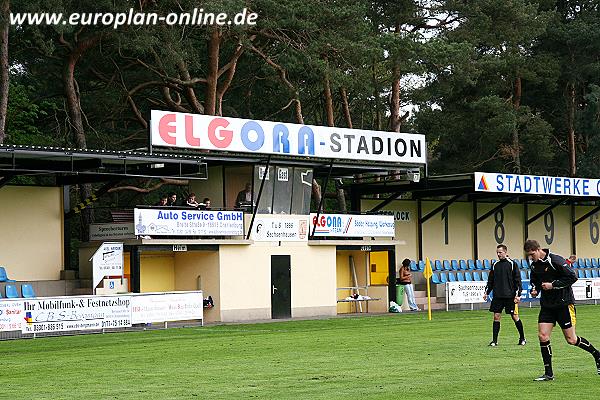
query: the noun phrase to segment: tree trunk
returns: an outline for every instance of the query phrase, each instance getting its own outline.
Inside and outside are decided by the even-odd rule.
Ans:
[[[100,36],[96,36],[77,43],[68,56],[63,73],[63,83],[67,105],[67,109],[73,134],[73,140],[76,147],[80,149],[86,149],[87,145],[80,101],[80,95],[75,78],[75,68],[79,60],[85,51],[94,46],[100,40]],[[89,225],[94,219],[92,207],[84,208],[81,214],[82,218],[81,240],[86,242],[89,238]],[[83,201],[92,195],[92,188],[91,184],[83,184],[78,186],[80,187],[80,200]]]
[[[574,177],[576,176],[576,159],[575,136],[575,130],[574,126],[575,120],[575,109],[576,105],[575,90],[575,85],[572,81],[567,84],[567,126],[569,161],[569,176]]]
[[[334,115],[332,95],[330,84],[329,75],[327,71],[325,71],[324,78],[324,93],[325,107],[325,111],[327,126],[334,127]]]
[[[221,38],[219,30],[215,28],[211,30],[210,37],[208,43],[208,67],[205,103],[205,113],[208,115],[215,115],[216,111],[216,106],[218,83],[219,57]]]
[[[377,82],[376,71],[376,67],[375,62],[372,66],[372,76],[373,92],[375,103],[375,117],[374,124],[376,130],[381,130],[382,121],[381,117],[380,94],[379,90],[379,86]]]
[[[346,124],[349,129],[353,129],[353,125],[349,106],[347,93],[346,88],[342,87],[338,90],[340,90],[340,96],[341,96],[343,112]]]
[[[518,121],[518,115],[522,94],[522,83],[521,78],[517,76],[514,82],[513,89],[513,97],[512,101],[513,105],[513,109],[515,113],[515,123],[513,129],[512,142],[513,154],[513,160],[515,167],[514,169],[517,174],[521,173],[520,147],[520,143]]]
[[[0,7],[0,144],[3,144],[6,134],[6,126],[7,110],[9,91],[9,79],[8,60],[9,56],[8,51],[9,25],[9,0],[1,0]]]
[[[401,132],[401,118],[400,95],[400,67],[396,62],[393,67],[393,80],[391,89],[390,112],[390,123],[389,125],[392,132]]]

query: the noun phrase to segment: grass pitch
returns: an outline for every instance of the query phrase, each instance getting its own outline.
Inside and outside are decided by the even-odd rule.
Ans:
[[[536,333],[538,309],[522,309],[521,313],[528,341],[525,347],[517,346],[518,335],[509,316],[503,315],[498,347],[490,348],[492,317],[488,311],[435,312],[432,321],[427,321],[427,313],[413,313],[254,324],[227,325],[126,333],[18,340],[0,342],[2,369],[0,380],[0,399],[260,399],[493,399],[498,398],[599,399],[600,383],[592,357],[582,350],[566,344],[560,330],[555,329],[552,340],[556,381],[552,382],[532,382],[543,370]],[[600,348],[600,306],[578,306],[577,332]]]

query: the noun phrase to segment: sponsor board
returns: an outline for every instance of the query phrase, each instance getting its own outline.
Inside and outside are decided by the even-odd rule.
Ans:
[[[474,177],[475,191],[502,193],[513,193],[534,194],[576,196],[587,197],[585,196],[596,197],[600,196],[600,179],[579,178],[569,177],[559,177],[524,175],[496,173],[489,173],[475,172]]]
[[[134,225],[133,223],[105,223],[103,224],[90,224],[89,231],[90,237],[90,241],[97,241],[116,240],[131,239],[135,238]]]
[[[257,215],[251,233],[251,239],[258,242],[273,241],[308,241],[308,216],[265,215]]]
[[[21,330],[23,324],[25,320],[24,318],[25,316],[23,308],[23,301],[19,300],[0,300],[0,331],[12,331]]]
[[[105,242],[100,246],[91,259],[93,268],[93,289],[95,289],[105,276],[123,276],[123,243],[109,242]]]
[[[193,292],[142,294],[132,297],[131,314],[132,323],[144,323],[203,319],[203,299],[201,290]]]
[[[377,237],[394,237],[395,233],[394,215],[361,215],[339,214],[319,214],[318,219],[316,213],[309,215],[312,222],[311,227],[311,231],[315,225],[314,234],[315,237],[333,236],[340,237],[362,237],[366,236]]]
[[[205,210],[179,209],[139,209],[134,209],[135,231],[135,235],[166,236],[236,236],[244,234],[244,223],[242,211],[211,211]]]
[[[156,146],[263,154],[278,154],[288,156],[313,157],[343,160],[365,160],[383,162],[426,164],[426,144],[424,135],[305,125],[204,115],[151,110],[151,145]]]

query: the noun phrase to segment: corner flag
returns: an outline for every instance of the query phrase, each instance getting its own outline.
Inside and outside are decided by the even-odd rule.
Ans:
[[[423,274],[426,280],[427,286],[427,290],[428,312],[428,320],[432,320],[431,309],[431,305],[430,284],[430,280],[433,275],[433,273],[430,261],[428,257],[426,257],[425,268],[425,269]]]

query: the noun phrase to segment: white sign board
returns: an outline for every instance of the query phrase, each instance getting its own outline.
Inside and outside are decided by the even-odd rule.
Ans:
[[[575,300],[589,300],[593,299],[595,300],[600,299],[600,279],[581,278],[572,285],[572,289],[574,294]]]
[[[22,327],[22,333],[35,333],[80,330],[97,330],[105,328],[119,328],[131,326],[131,296],[66,296],[62,297],[51,297],[22,300],[25,314],[25,322]]]
[[[132,223],[105,223],[101,224],[90,224],[89,229],[90,241],[97,241],[116,240],[131,239],[135,239],[134,224]]]
[[[308,239],[308,216],[271,215],[262,215],[258,214],[255,219],[250,238],[255,241],[259,242],[280,241],[295,241],[306,242]]]
[[[93,276],[93,290],[100,283],[105,276],[123,276],[123,243],[109,242],[104,242],[94,254],[92,258]]]
[[[510,174],[474,172],[474,183],[476,191],[500,193],[514,193],[533,194],[575,196],[587,196],[596,197],[600,196],[600,179],[540,176]]]
[[[462,282],[447,282],[447,290],[448,304],[461,304],[482,303],[486,303],[483,297],[485,294],[485,289],[487,282],[483,281],[466,281]]]
[[[317,225],[313,235],[316,237],[332,236],[351,237],[362,237],[366,236],[377,237],[394,237],[395,233],[394,215],[361,215],[339,214],[320,214],[317,221],[317,214],[314,213],[310,215],[312,223],[310,228],[312,233],[313,226]]]
[[[426,164],[426,144],[424,135],[305,125],[204,115],[151,110],[151,145],[156,146],[263,154],[277,154],[286,156],[313,157],[343,160],[368,160],[376,162],[386,162],[420,164]]]
[[[142,294],[132,297],[132,323],[160,322],[186,320],[203,319],[203,298],[202,291],[194,291],[192,292],[168,293],[160,293]]]
[[[165,236],[238,236],[244,234],[244,220],[242,211],[220,211],[198,210],[187,209],[183,210],[179,209],[134,209],[135,235]]]
[[[19,300],[0,300],[0,332],[5,331],[12,331],[21,330],[23,324],[25,320],[25,314],[23,308],[23,301]]]

